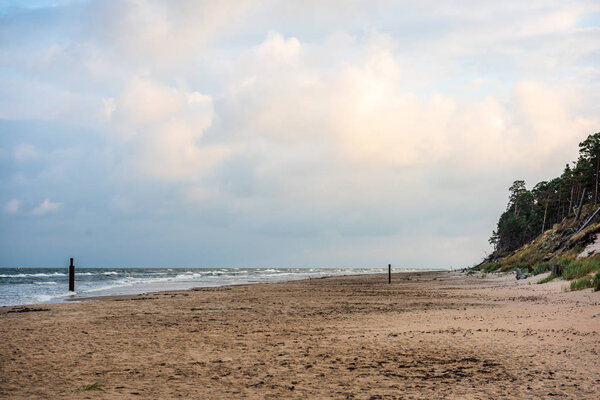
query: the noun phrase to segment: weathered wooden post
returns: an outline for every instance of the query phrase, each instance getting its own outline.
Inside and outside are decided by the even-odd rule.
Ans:
[[[75,291],[74,287],[75,273],[75,267],[73,263],[73,258],[70,258],[69,275],[69,291]]]
[[[391,284],[391,264],[388,264],[388,284]]]
[[[563,267],[562,265],[557,264],[553,264],[551,270],[551,275],[556,276],[560,276],[562,275]]]

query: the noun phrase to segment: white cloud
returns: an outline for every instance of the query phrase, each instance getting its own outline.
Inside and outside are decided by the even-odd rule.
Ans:
[[[45,199],[41,204],[32,210],[32,215],[37,215],[35,216],[43,215],[49,213],[55,212],[60,208],[61,204],[62,203],[59,203],[53,202],[48,199]]]
[[[112,120],[112,116],[116,109],[116,106],[115,99],[111,98],[104,98],[103,100],[102,98],[103,110],[103,117],[108,120]]]
[[[21,205],[20,201],[16,199],[12,199],[5,204],[4,208],[4,212],[8,214],[17,214],[20,210],[20,205]]]
[[[173,1],[130,1],[110,2],[96,1],[91,4],[83,18],[88,24],[84,29],[98,45],[116,53],[127,64],[137,66],[150,64],[158,68],[179,68],[178,64],[185,60],[221,35],[234,29],[236,21],[247,9],[258,3],[250,0],[240,0],[225,2],[175,0]]]
[[[226,157],[230,152],[226,145],[202,144],[203,133],[211,126],[214,112],[212,98],[197,92],[172,87],[149,80],[144,80],[135,78],[114,102],[114,110],[110,115],[117,135],[112,136],[113,144],[124,151],[131,160],[136,171],[142,175],[151,178],[170,180],[189,180],[203,176],[208,168]]]
[[[318,148],[323,157],[330,157],[329,165],[338,162],[350,162],[358,168],[403,167],[418,167],[426,170],[445,160],[457,171],[472,168],[483,171],[490,167],[514,166],[531,167],[530,160],[543,160],[557,151],[573,145],[600,122],[598,118],[582,111],[571,84],[553,85],[531,81],[516,82],[508,92],[510,97],[488,95],[475,99],[465,99],[456,94],[435,93],[424,97],[404,88],[401,68],[387,38],[357,44],[350,42],[346,50],[365,54],[359,63],[344,63],[333,67],[314,64],[311,55],[315,45],[302,44],[295,39],[271,33],[261,45],[232,64],[230,82],[234,89],[219,100],[225,106],[228,134],[240,133],[235,137],[247,151],[258,151],[257,157],[266,165],[286,162],[297,157],[308,157],[303,153],[298,154],[299,146]],[[289,58],[289,54],[294,54],[294,61],[284,68],[273,70],[273,66]]]
[[[597,54],[600,49],[600,28],[579,26],[583,18],[598,10],[598,2],[572,1],[550,4],[546,1],[468,2],[257,2],[181,1],[92,1],[54,10],[45,20],[42,8],[34,15],[6,16],[0,29],[0,118],[48,119],[102,131],[101,140],[77,136],[79,152],[87,155],[86,145],[102,154],[101,160],[86,160],[86,165],[100,181],[105,176],[109,209],[152,216],[169,208],[176,215],[213,214],[216,224],[226,219],[239,235],[313,235],[315,243],[305,243],[310,255],[325,236],[332,246],[320,249],[323,259],[337,256],[355,260],[428,246],[429,252],[473,259],[473,248],[487,246],[486,237],[504,204],[506,187],[516,177],[532,181],[557,175],[566,162],[576,157],[577,143],[600,125]],[[58,150],[51,154],[39,143],[24,139],[2,145],[16,161],[36,158],[41,170],[35,182],[33,163],[20,163],[18,171],[10,170],[14,198],[27,182],[46,183],[49,177],[73,172],[55,160],[68,158]],[[59,209],[59,204],[46,200],[32,212],[37,215]],[[348,236],[377,236],[360,247]],[[402,230],[415,225],[422,227],[417,236]]]
[[[13,154],[14,158],[18,161],[23,161],[29,159],[34,159],[38,157],[39,153],[35,147],[35,146],[29,143],[22,143],[15,147]]]
[[[280,34],[276,32],[270,32],[267,37],[266,40],[254,49],[254,53],[263,61],[263,65],[274,66],[293,66],[297,64],[301,49],[300,42],[294,37],[286,39]]]

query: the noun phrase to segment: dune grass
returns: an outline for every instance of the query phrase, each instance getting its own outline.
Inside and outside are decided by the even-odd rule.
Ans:
[[[537,282],[539,284],[543,284],[551,281],[558,277],[555,275],[550,274],[545,278],[544,278]]]
[[[497,270],[500,269],[501,265],[500,263],[495,262],[491,262],[484,265],[482,269],[484,273],[489,273]]]
[[[597,272],[594,277],[592,281],[592,284],[594,288],[594,291],[600,291],[600,272]]]
[[[100,391],[105,390],[101,387],[103,386],[101,383],[97,382],[87,385],[81,388],[82,391],[87,391],[98,390]]]
[[[536,283],[543,284],[560,277],[564,280],[571,281],[570,286],[566,286],[565,290],[578,290],[593,287],[595,291],[600,291],[600,258],[575,258],[567,256],[547,262],[538,262],[528,275],[533,276],[541,274],[551,270],[553,265],[557,264],[563,267],[562,274],[558,276],[551,274]],[[525,273],[530,268],[530,264],[517,263],[512,265],[508,265],[495,262],[491,262],[485,264],[480,267],[483,278],[488,273],[497,271],[508,272],[512,271],[518,267]],[[471,269],[470,273],[474,273]]]
[[[596,259],[575,259],[571,260],[564,266],[562,274],[562,278],[566,280],[571,280],[585,277],[596,271],[600,271],[600,260]]]
[[[587,288],[592,287],[592,281],[591,277],[587,276],[582,278],[581,278],[571,281],[570,288],[571,291],[576,290],[581,290]]]
[[[551,269],[553,264],[558,264],[563,266],[563,270],[560,277],[565,280],[571,281],[570,286],[568,286],[569,290],[581,290],[586,288],[599,286],[596,290],[600,290],[600,259],[575,259],[563,258],[550,263],[539,263],[531,274],[534,275],[545,272]],[[549,282],[558,277],[551,274],[537,283],[541,284]],[[590,276],[596,271],[596,276]]]
[[[550,271],[553,264],[553,263],[548,262],[544,262],[539,264],[533,269],[532,274],[533,275],[538,275],[547,271]]]

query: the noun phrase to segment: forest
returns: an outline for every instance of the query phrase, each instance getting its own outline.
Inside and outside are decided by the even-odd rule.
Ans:
[[[591,204],[594,208],[599,206],[600,141],[600,132],[590,135],[579,144],[579,155],[576,161],[566,165],[561,175],[551,180],[537,183],[531,190],[527,189],[524,180],[517,180],[509,187],[509,200],[506,210],[502,213],[489,241],[494,247],[494,255],[501,255],[517,249],[532,240],[555,224],[561,222],[564,218],[578,217],[577,213],[586,205]]]

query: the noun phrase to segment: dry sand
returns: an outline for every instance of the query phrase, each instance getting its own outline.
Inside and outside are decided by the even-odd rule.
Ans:
[[[201,399],[274,398],[439,399],[561,398],[600,399],[600,314],[600,292],[561,292],[564,281],[542,285],[528,285],[539,277],[516,283],[514,276],[480,278],[455,272],[396,274],[390,286],[385,275],[355,276],[110,298],[84,302],[35,306],[47,311],[16,312],[24,307],[0,308],[0,396],[7,398],[197,398]]]

